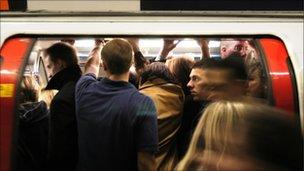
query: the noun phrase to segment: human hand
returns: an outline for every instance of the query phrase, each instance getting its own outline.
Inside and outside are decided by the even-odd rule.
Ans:
[[[75,39],[71,38],[65,38],[61,39],[61,42],[67,43],[73,46],[75,42]]]
[[[104,46],[106,42],[105,41],[103,38],[96,38],[95,40],[95,44],[96,48],[98,46]]]
[[[133,49],[133,51],[134,53],[140,51],[139,46],[139,38],[135,37],[130,37],[132,38],[126,38],[126,39],[131,45]]]
[[[167,56],[170,52],[170,51],[174,49],[181,40],[179,40],[175,42],[175,39],[165,39],[163,40],[164,44],[163,42],[163,47],[160,53],[160,55],[161,57],[166,58]]]
[[[205,38],[197,38],[196,40],[198,44],[201,48],[202,57],[205,58],[210,58],[209,45],[208,47],[209,41],[209,40]]]

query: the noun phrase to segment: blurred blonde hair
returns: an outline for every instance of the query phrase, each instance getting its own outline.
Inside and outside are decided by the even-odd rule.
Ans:
[[[42,89],[41,94],[39,97],[39,101],[43,101],[47,104],[47,108],[51,108],[50,107],[51,102],[58,91],[59,90],[43,90]]]
[[[21,95],[23,99],[21,100],[24,102],[34,102],[38,101],[38,99],[40,95],[41,90],[40,86],[33,75],[24,75],[22,80],[21,83]]]
[[[200,158],[203,156],[207,163],[211,160],[210,152],[214,151],[219,153],[220,157],[216,163],[219,163],[221,159],[221,155],[232,152],[235,149],[231,149],[232,146],[230,145],[233,141],[234,138],[232,133],[238,130],[240,124],[237,124],[242,121],[244,117],[245,109],[244,105],[242,103],[238,102],[231,103],[227,101],[219,101],[209,105],[205,110],[196,128],[194,133],[188,150],[185,156],[177,166],[177,170],[187,170],[191,169],[192,162]]]
[[[265,105],[251,99],[245,99],[241,101],[222,101],[216,102],[207,107],[196,128],[188,150],[185,156],[177,166],[177,170],[276,170],[303,170],[303,137],[299,126],[289,113],[273,107]],[[229,159],[235,159],[233,164],[229,163]]]

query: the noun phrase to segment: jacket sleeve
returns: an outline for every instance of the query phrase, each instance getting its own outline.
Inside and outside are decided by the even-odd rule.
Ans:
[[[91,73],[81,76],[76,85],[75,90],[75,97],[76,99],[80,98],[83,93],[84,92],[85,92],[88,86],[97,81],[96,76],[94,74]]]

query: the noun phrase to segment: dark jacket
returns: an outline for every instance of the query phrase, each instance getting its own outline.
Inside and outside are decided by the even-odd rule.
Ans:
[[[178,155],[180,159],[182,159],[186,153],[189,147],[190,141],[191,143],[192,136],[200,118],[202,115],[203,110],[208,102],[202,101],[203,102],[195,101],[194,101],[192,96],[188,95],[185,100],[181,125],[181,126],[177,135],[178,147]]]
[[[78,158],[78,145],[77,141],[78,135],[76,118],[75,109],[75,86],[77,82],[81,75],[81,71],[79,65],[66,68],[62,70],[53,76],[47,85],[46,90],[54,89],[59,90],[52,100],[50,107],[50,137],[49,142],[48,165],[48,170],[75,170]]]
[[[17,159],[16,170],[31,171],[38,171],[42,170],[46,162],[47,150],[48,143],[49,121],[49,115],[46,103],[43,101],[39,102],[29,102],[20,104],[17,109],[18,114],[19,118],[17,146]]]

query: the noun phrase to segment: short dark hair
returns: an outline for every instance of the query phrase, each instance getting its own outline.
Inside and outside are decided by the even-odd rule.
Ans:
[[[223,65],[222,61],[217,59],[211,58],[203,58],[202,60],[198,61],[193,65],[192,69],[198,68],[199,69],[211,69],[222,68],[223,66]]]
[[[177,83],[177,82],[167,66],[164,63],[160,62],[155,62],[147,66],[141,75],[141,79],[140,84],[144,84],[147,81],[152,80],[156,78],[159,78],[164,80],[170,83],[178,84]]]
[[[247,75],[246,68],[244,64],[244,62],[241,56],[236,53],[232,53],[232,54],[227,57],[228,58],[223,59],[205,58],[200,61],[196,62],[192,68],[193,69],[197,68],[202,69],[219,69],[226,70],[230,72],[231,79],[238,80],[247,80],[248,76]]]
[[[247,72],[246,69],[243,58],[239,53],[232,53],[226,58],[222,60],[223,69],[226,69],[230,71],[231,73],[232,79],[241,80],[247,80],[248,78]]]
[[[128,71],[132,63],[133,57],[133,52],[132,47],[126,40],[120,39],[114,39],[110,41],[109,41],[103,48],[101,52],[101,57],[107,68],[111,74],[115,74],[117,75],[122,74]]]
[[[65,63],[67,67],[74,65],[78,65],[78,60],[77,53],[74,47],[66,43],[60,42],[54,44],[45,50],[46,55],[49,55],[51,61],[55,63],[59,60],[61,60]]]

